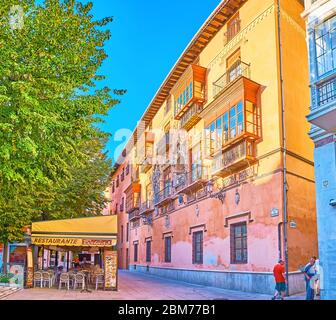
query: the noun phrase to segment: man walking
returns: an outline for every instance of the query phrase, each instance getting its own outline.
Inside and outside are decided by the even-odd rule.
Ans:
[[[304,268],[303,272],[305,277],[306,285],[306,300],[314,300],[314,291],[316,270],[315,267],[316,257],[312,257],[309,262]]]
[[[272,300],[276,300],[278,297],[282,300],[284,300],[286,293],[286,286],[285,269],[284,262],[281,258],[275,266],[274,265],[273,274],[275,279],[276,285],[275,289],[276,291],[273,297],[272,296]]]

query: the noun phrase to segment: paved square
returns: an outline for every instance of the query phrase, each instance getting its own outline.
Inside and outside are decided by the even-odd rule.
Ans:
[[[271,296],[262,294],[256,294],[222,289],[191,284],[187,283],[139,273],[133,273],[126,271],[119,271],[119,292],[96,291],[94,290],[90,293],[81,293],[80,290],[75,291],[73,290],[68,291],[64,289],[60,290],[56,289],[38,288],[22,290],[4,298],[6,300],[270,300]],[[288,298],[292,300],[299,300],[304,299],[304,295],[298,295]]]

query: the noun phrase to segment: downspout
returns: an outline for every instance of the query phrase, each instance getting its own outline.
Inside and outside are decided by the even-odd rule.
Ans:
[[[288,252],[288,248],[287,227],[288,223],[287,200],[287,170],[286,157],[287,153],[286,140],[285,110],[284,91],[283,66],[283,56],[281,34],[281,0],[277,0],[277,15],[278,33],[279,53],[280,73],[281,95],[281,104],[282,114],[281,118],[282,126],[282,133],[283,165],[283,233],[284,249],[286,272],[286,281],[287,279],[286,293],[287,297],[289,294],[289,289]]]

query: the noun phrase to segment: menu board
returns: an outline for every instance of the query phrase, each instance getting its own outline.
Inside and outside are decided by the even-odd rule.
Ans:
[[[117,251],[108,250],[104,250],[104,257],[105,277],[105,284],[104,286],[105,290],[117,290]]]
[[[33,254],[32,249],[33,248],[29,247],[27,249],[27,274],[26,287],[28,288],[32,288],[33,286]]]

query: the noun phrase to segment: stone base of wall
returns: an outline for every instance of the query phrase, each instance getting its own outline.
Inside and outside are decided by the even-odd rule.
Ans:
[[[217,287],[219,288],[254,293],[268,294],[273,295],[275,286],[274,278],[272,273],[224,271],[195,270],[187,269],[167,268],[138,265],[130,265],[129,270],[133,272],[140,272],[175,280],[182,281],[194,284]],[[305,292],[305,284],[303,274],[300,272],[291,272],[289,275],[289,291],[290,295]]]

